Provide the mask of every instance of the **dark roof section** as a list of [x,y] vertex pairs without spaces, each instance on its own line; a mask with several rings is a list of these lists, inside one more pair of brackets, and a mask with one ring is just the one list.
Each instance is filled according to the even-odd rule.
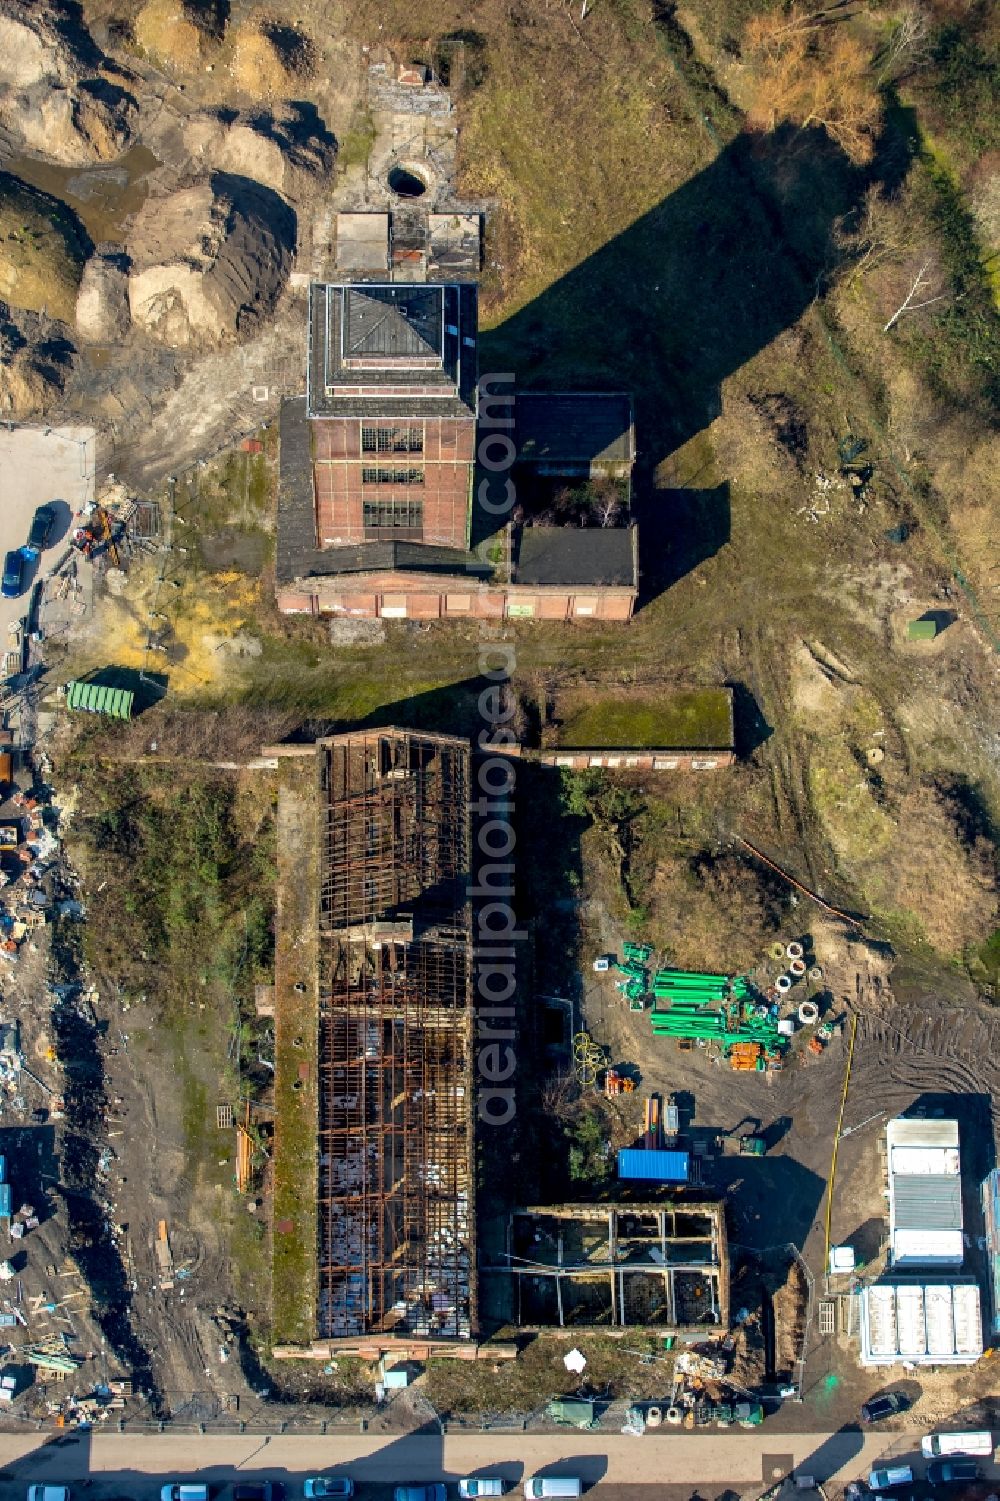
[[[476,284],[314,284],[310,284],[307,373],[307,408],[309,415],[382,418],[469,417],[476,412],[478,295]],[[344,359],[363,361],[363,368],[345,366]],[[371,395],[346,394],[360,387],[373,391]],[[407,366],[407,360],[426,362],[419,367]],[[409,387],[419,393],[408,397]]]
[[621,528],[527,527],[522,529],[518,545],[514,579],[518,585],[561,585],[637,587],[636,532],[634,527]]
[[474,554],[455,549],[408,542],[374,542],[345,547],[321,549],[316,545],[316,525],[312,481],[310,427],[304,397],[284,401],[280,414],[279,497],[276,552],[276,578],[279,585],[316,577],[379,571],[400,571],[451,575],[476,581],[490,576],[493,569]]
[[627,393],[543,392],[517,392],[514,404],[517,461],[528,463],[631,463],[634,458],[634,435],[631,397]]
[[344,324],[343,354],[349,357],[383,357],[390,360],[441,358],[443,333],[443,287],[400,284],[388,286],[353,287],[347,291],[343,308]]

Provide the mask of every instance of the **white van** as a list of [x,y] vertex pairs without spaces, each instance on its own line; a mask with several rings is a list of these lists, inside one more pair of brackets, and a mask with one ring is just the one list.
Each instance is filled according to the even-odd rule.
[[582,1495],[582,1480],[574,1477],[552,1477],[548,1478],[536,1477],[524,1481],[524,1495],[527,1501],[546,1501],[549,1497],[556,1501],[574,1501]]
[[930,1434],[921,1439],[921,1450],[924,1458],[934,1458],[948,1456],[971,1456],[992,1457],[994,1448],[991,1431],[968,1431]]

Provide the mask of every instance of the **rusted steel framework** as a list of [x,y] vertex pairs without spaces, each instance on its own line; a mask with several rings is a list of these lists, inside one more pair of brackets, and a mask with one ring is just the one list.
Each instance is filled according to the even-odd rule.
[[322,975],[319,1026],[319,1260],[318,1335],[333,1338],[373,1332],[468,1338],[474,1325],[475,1299],[471,1132],[471,915],[466,891],[469,865],[467,744],[445,738],[382,730],[325,741],[322,790],[327,803],[326,849],[321,888]]

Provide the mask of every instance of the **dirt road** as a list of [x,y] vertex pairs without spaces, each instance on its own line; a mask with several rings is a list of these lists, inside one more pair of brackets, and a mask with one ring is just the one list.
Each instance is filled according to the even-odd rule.
[[398,1438],[273,1436],[132,1435],[102,1433],[73,1442],[39,1447],[38,1437],[0,1435],[0,1461],[10,1479],[76,1485],[89,1476],[88,1496],[128,1495],[139,1501],[157,1496],[163,1479],[194,1476],[216,1489],[238,1478],[282,1480],[289,1499],[300,1494],[303,1477],[333,1468],[347,1470],[361,1487],[456,1478],[473,1473],[501,1475],[511,1487],[533,1474],[574,1475],[605,1493],[623,1487],[669,1484],[678,1493],[711,1486],[745,1489],[764,1488],[792,1469],[824,1481],[853,1479],[884,1456],[919,1456],[919,1435],[850,1432],[783,1435],[766,1432],[694,1435],[663,1432],[642,1438],[569,1432],[558,1435],[405,1435]]

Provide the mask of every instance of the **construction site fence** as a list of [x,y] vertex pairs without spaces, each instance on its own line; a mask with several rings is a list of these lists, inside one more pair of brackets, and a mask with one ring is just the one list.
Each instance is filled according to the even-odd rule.
[[[212,1437],[258,1436],[263,1437],[343,1437],[360,1433],[371,1439],[384,1439],[386,1446],[417,1430],[415,1426],[386,1429],[376,1420],[341,1417],[282,1417],[272,1416],[220,1417],[197,1420],[182,1418],[132,1418],[124,1416],[92,1429],[78,1431],[82,1441],[96,1433],[131,1434],[170,1434]],[[419,1431],[439,1430],[442,1434],[504,1432],[566,1433],[565,1427],[544,1418],[526,1415],[467,1415],[425,1420],[419,1427]],[[78,1430],[56,1429],[52,1418],[25,1418],[19,1421],[7,1414],[0,1423],[0,1433],[16,1433],[23,1436],[36,1431],[44,1443],[56,1433],[66,1438]],[[597,1426],[616,1432],[624,1420],[625,1402],[602,1412]]]

